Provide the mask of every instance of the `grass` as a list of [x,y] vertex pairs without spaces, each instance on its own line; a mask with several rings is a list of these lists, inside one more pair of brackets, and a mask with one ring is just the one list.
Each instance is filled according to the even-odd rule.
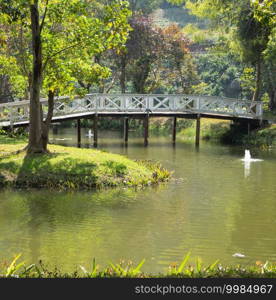
[[[253,131],[248,135],[246,129],[244,132],[238,127],[230,127],[230,121],[225,121],[210,119],[201,119],[201,137],[203,140],[207,140],[220,142],[226,144],[230,144],[261,147],[265,148],[271,146],[276,143],[276,125],[274,124],[268,127]],[[177,137],[184,139],[194,139],[196,130],[195,127],[195,121],[192,126],[181,130]]]
[[[213,119],[206,119],[202,118],[201,121],[201,138],[205,140],[214,140],[219,141],[224,134],[229,130],[230,126],[230,121],[224,121]],[[183,139],[193,139],[195,138],[196,128],[196,122],[194,121],[189,128],[182,129],[177,136]]]
[[123,156],[92,149],[83,149],[53,145],[49,145],[50,154],[46,154],[26,155],[25,150],[19,153],[15,153],[26,145],[24,139],[13,139],[6,136],[0,136],[0,186],[25,187],[39,187],[63,189],[85,189],[106,187],[127,186],[144,186],[168,180],[170,176],[170,172],[164,169],[159,163],[148,161],[133,161]]
[[9,278],[13,277],[20,278],[276,278],[276,265],[268,262],[256,262],[256,264],[251,266],[243,267],[239,265],[225,267],[220,264],[218,260],[211,264],[206,266],[202,262],[198,257],[194,263],[189,263],[190,253],[188,253],[183,259],[180,264],[173,264],[169,266],[167,272],[156,274],[146,274],[141,270],[145,262],[144,258],[138,265],[134,265],[131,261],[126,262],[122,261],[118,264],[108,263],[110,264],[101,271],[94,258],[90,271],[81,266],[79,266],[79,269],[71,273],[64,273],[56,268],[51,270],[41,261],[37,264],[26,265],[24,262],[19,262],[21,255],[17,255],[11,262],[4,262],[0,264],[0,278]]

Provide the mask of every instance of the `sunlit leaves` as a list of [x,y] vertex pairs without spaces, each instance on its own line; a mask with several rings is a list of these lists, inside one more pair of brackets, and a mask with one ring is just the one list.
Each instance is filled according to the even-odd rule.
[[[119,49],[125,44],[130,28],[128,21],[130,14],[127,1],[115,0],[102,1],[96,0],[39,0],[38,0],[41,23],[44,18],[41,30],[43,65],[43,83],[42,87],[45,95],[50,90],[60,94],[71,94],[78,90],[76,83],[80,80],[95,82],[110,75],[109,70],[93,63],[93,57],[109,49]],[[0,0],[0,16],[1,20],[0,33],[0,42],[4,47],[0,51],[7,56],[12,58],[12,64],[2,66],[2,71],[9,77],[12,84],[18,85],[11,79],[16,67],[16,74],[27,79],[31,72],[32,66],[31,60],[32,50],[31,46],[30,15],[28,7],[31,1],[16,0],[10,5],[10,1]],[[25,79],[26,91],[30,88],[29,81]],[[0,68],[4,62],[0,60]]]
[[258,21],[268,23],[275,26],[276,24],[276,2],[273,0],[250,0],[251,2],[251,4],[254,9],[255,16]]

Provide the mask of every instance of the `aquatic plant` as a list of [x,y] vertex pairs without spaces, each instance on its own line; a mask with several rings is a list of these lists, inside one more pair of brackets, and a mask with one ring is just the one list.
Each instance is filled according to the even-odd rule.
[[56,268],[52,269],[47,268],[40,260],[38,264],[27,265],[23,262],[17,262],[22,255],[17,255],[9,264],[5,263],[0,264],[0,278],[7,278],[11,277],[22,278],[115,278],[169,278],[276,278],[276,264],[268,262],[263,263],[258,260],[255,265],[245,267],[240,265],[234,266],[222,266],[218,260],[207,266],[204,265],[200,258],[196,258],[195,263],[188,263],[190,258],[190,253],[187,253],[179,265],[175,263],[170,265],[167,272],[156,274],[149,274],[142,272],[142,268],[145,263],[145,258],[136,266],[130,261],[127,262],[123,261],[117,264],[109,263],[109,266],[101,270],[95,259],[93,259],[91,270],[88,270],[82,266],[80,266],[81,272],[77,271],[70,273],[62,272]]

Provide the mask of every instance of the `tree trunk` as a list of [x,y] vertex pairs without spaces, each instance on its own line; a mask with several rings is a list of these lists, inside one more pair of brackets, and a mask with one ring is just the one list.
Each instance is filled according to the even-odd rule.
[[255,89],[252,101],[258,101],[260,96],[261,84],[262,83],[261,80],[261,58],[259,58],[256,65],[256,76],[255,85]]
[[271,111],[276,111],[276,85],[275,76],[273,76],[274,72],[273,73],[269,67],[268,69],[268,85],[269,103],[269,107]]
[[126,91],[126,60],[125,55],[122,55],[121,60],[121,69],[120,80],[121,92],[123,95]]
[[29,141],[27,149],[27,153],[41,153],[45,152],[42,142],[42,127],[40,99],[40,91],[42,79],[42,48],[40,27],[39,23],[39,19],[38,0],[36,0],[30,5],[31,19],[32,39],[33,61],[32,83],[31,87],[30,108],[30,114],[29,121],[30,119]]
[[[48,96],[48,111],[47,116],[44,122],[42,122],[42,135],[41,135],[43,150],[44,152],[48,152],[47,146],[49,141],[49,127],[53,116],[54,106],[54,93],[53,91],[49,91]],[[43,119],[43,116],[42,117]]]
[[149,58],[144,58],[139,61],[136,64],[135,68],[136,70],[133,76],[133,86],[135,90],[136,94],[137,93],[143,94],[146,93],[146,82],[150,73],[151,69],[151,63]]
[[276,89],[274,89],[270,91],[269,94],[270,101],[269,102],[269,107],[271,111],[276,111]]

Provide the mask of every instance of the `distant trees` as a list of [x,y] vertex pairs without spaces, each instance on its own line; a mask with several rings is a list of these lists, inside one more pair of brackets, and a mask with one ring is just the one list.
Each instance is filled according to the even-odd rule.
[[164,55],[165,59],[162,74],[163,79],[168,87],[170,88],[170,92],[177,93],[184,93],[188,94],[193,92],[192,86],[198,79],[196,67],[194,60],[190,52],[191,41],[187,37],[179,26],[175,24],[173,24],[163,29],[163,34],[165,39],[166,45],[164,51]]
[[185,4],[188,9],[195,15],[199,17],[211,20],[210,28],[219,32],[225,37],[225,53],[230,51],[236,56],[236,60],[241,62],[246,70],[249,68],[254,68],[254,79],[255,83],[252,95],[252,101],[260,100],[264,93],[268,93],[270,100],[270,108],[275,110],[275,90],[276,86],[275,77],[273,73],[273,47],[275,50],[273,43],[275,33],[275,29],[276,22],[275,18],[276,4],[274,0],[240,0],[236,1],[226,0],[221,1],[213,0],[167,0],[175,4]]
[[151,13],[156,9],[160,7],[160,5],[165,1],[163,0],[128,0],[130,10],[134,12],[140,12],[145,15],[147,15]]
[[186,93],[191,92],[191,87],[196,79],[197,79],[195,65],[189,51],[190,42],[179,27],[175,24],[162,29],[155,26],[150,17],[136,12],[132,17],[129,22],[132,29],[130,33],[124,49],[117,51],[109,51],[99,57],[100,61],[110,67],[112,71],[112,79],[104,80],[102,91],[116,90],[119,86],[120,92],[147,93],[161,92],[166,93]]
[[127,72],[127,76],[132,84],[132,88],[133,92],[140,93],[145,93],[150,92],[153,88],[154,83],[149,78],[151,74],[157,66],[165,46],[164,39],[162,35],[161,29],[154,27],[151,21],[148,17],[141,15],[137,15],[129,22],[133,30],[130,34],[129,40],[126,45],[126,52],[125,56],[127,60],[128,64]]

